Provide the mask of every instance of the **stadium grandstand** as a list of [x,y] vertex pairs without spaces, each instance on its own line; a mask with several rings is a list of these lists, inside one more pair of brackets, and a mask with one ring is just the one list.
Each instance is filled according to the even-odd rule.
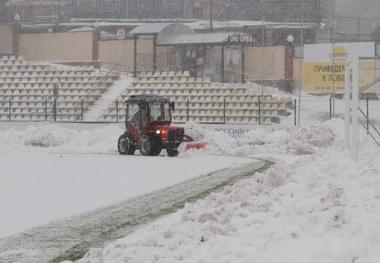
[[26,61],[21,57],[9,56],[2,56],[0,59],[0,120],[19,121],[74,121],[83,120],[83,113],[102,95],[118,76],[113,74],[107,74],[91,67],[72,67],[61,65],[54,65],[47,63],[30,63]]
[[288,115],[288,111],[292,104],[292,100],[290,96],[280,98],[274,97],[270,94],[258,93],[254,85],[224,84],[212,83],[209,79],[197,78],[191,77],[189,71],[181,72],[170,72],[148,72],[140,74],[122,93],[115,102],[109,106],[107,110],[102,116],[105,120],[118,121],[116,118],[122,118],[126,115],[124,111],[117,112],[119,108],[118,103],[126,100],[129,96],[145,94],[150,94],[161,95],[169,98],[176,103],[176,108],[173,113],[174,121],[180,123],[191,121],[206,123],[248,123],[271,124],[280,122],[280,115]]
[[[120,77],[110,72],[103,72],[90,67],[74,67],[44,63],[29,63],[21,57],[9,56],[2,56],[0,60],[0,121],[85,121],[84,117],[96,104],[101,97],[110,90]],[[259,94],[252,88],[240,86],[236,87],[222,84],[211,83],[209,79],[196,79],[190,76],[189,72],[149,72],[140,74],[130,85],[125,85],[116,96],[115,102],[108,105],[107,110],[92,121],[122,121],[125,115],[124,102],[130,95],[149,94],[163,95],[169,98],[177,104],[177,108],[173,114],[174,121],[179,122],[193,121],[207,123],[261,123],[265,124],[278,123],[280,115],[286,115],[291,102],[290,98],[275,99],[269,94]]]
[[[359,26],[357,32],[349,33],[334,31],[329,20],[336,6],[326,6],[324,1],[304,0],[304,16],[310,18],[299,22],[299,7],[296,0],[278,1],[214,1],[213,27],[210,29],[210,21],[194,19],[197,7],[207,12],[209,1],[111,1],[78,1],[11,0],[0,2],[1,12],[6,13],[5,22],[0,24],[0,121],[122,121],[124,101],[129,95],[154,94],[169,96],[178,106],[173,116],[176,122],[185,122],[189,120],[206,123],[279,123],[282,115],[289,115],[294,100],[289,97],[302,88],[302,53],[301,44],[326,43],[332,39],[373,40],[375,31],[366,31]],[[233,9],[245,5],[256,8],[251,17],[240,16],[249,20],[225,20],[235,17]],[[291,19],[276,13],[289,8],[295,11]],[[185,9],[192,10],[190,14],[180,13]],[[224,6],[226,10],[218,10]],[[137,16],[130,16],[129,12]]]

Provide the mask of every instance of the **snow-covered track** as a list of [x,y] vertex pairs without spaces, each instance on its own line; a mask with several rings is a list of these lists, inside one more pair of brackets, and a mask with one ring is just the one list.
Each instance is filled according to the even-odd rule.
[[72,260],[80,258],[92,247],[102,247],[108,242],[124,236],[131,232],[139,226],[166,214],[171,213],[184,206],[186,202],[195,201],[224,186],[232,184],[241,179],[253,175],[257,172],[262,172],[270,166],[270,162],[257,160],[237,168],[226,169],[204,175],[188,181],[139,197],[134,198],[110,207],[105,208],[64,220],[54,222],[44,226],[35,228],[17,235],[8,237],[0,240],[0,261],[27,263],[59,262],[67,259]]

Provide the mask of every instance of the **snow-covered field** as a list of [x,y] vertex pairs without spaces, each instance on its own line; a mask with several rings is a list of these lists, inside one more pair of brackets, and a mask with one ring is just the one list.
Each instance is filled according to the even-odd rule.
[[273,127],[256,130],[237,142],[222,135],[208,133],[196,126],[192,126],[192,132],[200,137],[205,136],[212,141],[206,152],[249,156],[274,160],[276,164],[258,177],[244,180],[221,192],[212,194],[204,200],[187,205],[184,209],[150,224],[125,237],[110,244],[104,248],[92,249],[79,263],[117,262],[212,262],[314,263],[375,263],[380,261],[380,167],[379,149],[363,134],[361,135],[360,158],[358,163],[353,162],[349,151],[344,148],[343,122],[340,118],[329,121],[306,126],[301,128],[289,128]]
[[31,126],[24,129],[11,129],[0,131],[0,212],[0,238],[59,219],[85,212],[149,193],[180,182],[217,170],[241,165],[251,160],[219,156],[185,154],[176,159],[163,156],[155,158],[148,158],[140,156],[118,156],[116,148],[116,140],[123,130],[118,126],[112,126],[95,130],[77,130],[65,128],[59,125]]
[[[237,140],[221,132],[217,133],[191,123],[186,125],[187,133],[197,139],[207,141],[207,148],[202,151],[182,153],[179,158],[172,159],[164,156],[152,158],[118,156],[115,152],[115,140],[123,130],[119,125],[112,125],[94,129],[84,127],[80,129],[53,125],[21,125],[16,129],[11,129],[0,123],[0,237],[5,236],[64,217],[84,212],[157,190],[211,171],[246,163],[249,158],[271,160],[276,164],[258,176],[241,181],[194,203],[187,204],[184,209],[141,227],[133,233],[102,248],[93,248],[79,263],[117,262],[188,262],[329,263],[378,263],[380,255],[380,151],[362,131],[359,162],[355,163],[344,145],[343,120],[337,119],[328,120],[328,98],[305,96],[302,106],[302,127],[292,127],[293,116],[289,116],[282,125],[250,127],[251,131]],[[379,102],[371,102],[371,119],[379,123]],[[342,114],[343,103],[337,100],[337,114]]]

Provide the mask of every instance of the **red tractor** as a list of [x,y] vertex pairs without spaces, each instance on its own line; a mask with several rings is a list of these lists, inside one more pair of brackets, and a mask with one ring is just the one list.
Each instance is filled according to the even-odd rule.
[[178,155],[178,147],[184,140],[184,128],[171,126],[171,112],[175,109],[175,104],[170,102],[169,99],[155,95],[136,95],[128,98],[126,102],[126,132],[119,137],[118,144],[118,150],[121,155],[133,155],[138,148],[143,156],[156,156],[160,154],[162,149],[166,149],[167,154],[172,157]]

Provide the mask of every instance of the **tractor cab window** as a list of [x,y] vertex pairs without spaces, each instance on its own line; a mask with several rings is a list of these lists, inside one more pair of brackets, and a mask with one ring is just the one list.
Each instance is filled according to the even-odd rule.
[[170,121],[170,112],[169,105],[166,103],[155,103],[151,104],[150,112],[151,116],[151,121],[161,121],[159,122],[166,121]]
[[143,103],[141,104],[130,104],[129,107],[128,112],[129,110],[129,121],[130,121],[140,129],[143,129],[148,124],[149,120],[149,109],[147,104]]
[[141,123],[140,110],[139,105],[135,104],[129,104],[128,107],[128,118],[127,120],[137,126],[141,128]]

